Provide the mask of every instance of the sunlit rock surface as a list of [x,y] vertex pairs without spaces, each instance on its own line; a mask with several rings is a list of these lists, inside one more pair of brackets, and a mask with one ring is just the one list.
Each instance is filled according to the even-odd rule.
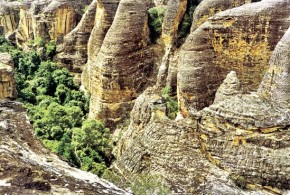
[[32,127],[29,122],[25,110],[20,103],[10,101],[0,100],[0,171],[0,193],[3,194],[101,194],[130,194],[110,183],[97,177],[97,176],[90,173],[79,170],[70,166],[65,162],[60,160],[56,155],[52,154],[46,149],[43,146],[34,135]]
[[257,90],[268,67],[268,63],[271,55],[276,45],[289,27],[290,22],[289,18],[290,14],[290,2],[287,0],[262,0],[264,1],[248,4],[221,12],[215,15],[197,29],[191,33],[182,48],[180,54],[178,77],[178,83],[180,108],[183,116],[187,116],[190,109],[199,110],[209,105],[213,102],[215,92],[226,76],[232,70],[236,71],[237,75],[241,82],[243,93],[248,93]]
[[9,98],[16,98],[17,94],[16,90],[16,86],[14,78],[14,65],[13,61],[11,57],[8,53],[0,53],[0,99]]

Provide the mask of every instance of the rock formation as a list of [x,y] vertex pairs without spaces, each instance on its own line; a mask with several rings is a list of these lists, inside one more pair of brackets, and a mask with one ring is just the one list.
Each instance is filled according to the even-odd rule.
[[19,20],[19,12],[21,4],[20,2],[11,2],[9,3],[0,1],[0,26],[2,26],[4,30],[4,35],[8,37],[9,36],[17,29]]
[[69,68],[70,72],[81,73],[83,68],[87,61],[87,52],[88,54],[87,46],[90,35],[95,23],[95,18],[97,6],[97,2],[98,1],[94,0],[90,5],[75,29],[74,28],[71,32],[64,36],[63,44],[57,46],[57,51],[58,53],[55,60],[59,62],[63,66]]
[[103,43],[105,37],[108,31],[111,26],[115,16],[119,2],[119,0],[116,0],[112,1],[97,1],[97,8],[94,27],[91,33],[88,44],[88,63],[86,64],[82,73],[82,83],[83,87],[89,91],[90,90],[91,76],[92,72],[91,67],[93,65]]
[[180,54],[178,78],[178,83],[180,108],[183,115],[187,116],[190,109],[199,110],[209,105],[213,102],[215,93],[218,87],[222,82],[228,72],[232,70],[236,71],[238,76],[241,80],[243,92],[246,93],[257,90],[267,66],[270,56],[276,45],[288,28],[290,23],[289,18],[290,2],[287,0],[265,0],[261,2],[248,4],[221,12],[215,15],[193,32],[190,35],[183,46]]
[[14,65],[11,56],[7,53],[0,53],[0,99],[9,98],[16,98],[17,93],[16,90],[16,86],[14,78]]
[[125,191],[120,189],[111,183],[101,179],[94,175],[69,166],[66,162],[61,161],[56,155],[52,154],[46,149],[43,146],[34,135],[32,127],[27,120],[26,110],[22,106],[20,103],[8,101],[0,100],[0,171],[0,193],[3,194],[73,194],[130,194]]
[[289,98],[290,91],[290,87],[289,83],[290,79],[290,28],[278,44],[271,58],[270,63],[270,67],[265,76],[261,85],[258,91],[261,96],[279,104],[283,104],[283,106],[290,107],[290,96]]
[[217,13],[225,10],[240,6],[247,3],[256,2],[255,0],[219,0],[221,1],[213,0],[202,0],[200,4],[196,9],[193,15],[193,23],[191,28],[191,32],[192,32],[205,22],[212,16],[213,16]]
[[81,18],[82,12],[85,6],[89,4],[88,0],[77,1],[59,0],[42,0],[38,1],[35,1],[24,3],[23,4],[20,11],[20,20],[16,35],[19,46],[25,44],[30,40],[32,40],[39,37],[45,40],[60,40],[64,35],[68,34],[71,30],[75,28]]
[[[132,107],[132,102],[145,88],[153,70],[153,64],[151,52],[148,47],[148,42],[147,11],[151,4],[149,0],[140,0],[136,1],[128,0],[122,0],[119,5],[117,12],[111,27],[107,33],[100,49],[96,56],[89,57],[89,64],[88,71],[90,82],[88,90],[91,94],[90,107],[90,117],[104,120],[109,125],[115,122],[122,120],[124,116]],[[91,36],[95,36],[93,32]]]
[[239,94],[242,94],[241,87],[241,85],[236,75],[236,72],[232,71],[227,75],[227,77],[226,78],[218,89],[216,93],[214,103],[216,103],[222,101],[228,97],[231,96]]
[[[130,178],[143,173],[160,175],[174,193],[189,194],[281,194],[289,194],[290,178],[289,165],[290,147],[289,143],[290,135],[289,81],[289,63],[290,31],[286,29],[282,40],[279,33],[276,33],[280,40],[273,48],[271,53],[270,68],[264,64],[265,68],[269,69],[262,81],[257,93],[242,94],[241,87],[245,81],[240,79],[243,75],[228,71],[229,74],[218,89],[216,95],[215,104],[198,112],[194,111],[188,114],[188,118],[176,122],[168,119],[165,112],[165,103],[160,96],[156,95],[157,91],[153,89],[147,90],[139,96],[131,113],[130,125],[127,130],[123,132],[116,154],[117,160],[114,165],[115,169]],[[260,2],[243,6],[217,14],[210,21],[221,16],[243,9],[248,10],[237,18],[249,15],[249,6],[261,6]],[[288,1],[265,1],[264,2],[270,8],[275,4],[275,9],[283,10],[288,9]],[[191,70],[197,70],[200,75],[204,69],[193,66]],[[198,39],[199,29],[197,29],[191,39]],[[199,47],[195,46],[200,53],[205,48],[200,42]],[[196,77],[202,80],[197,83],[203,86],[203,77]],[[212,27],[206,23],[199,28]],[[269,29],[273,28],[274,23],[270,23]],[[285,18],[279,22],[289,22]],[[250,57],[256,53],[248,53]],[[193,76],[188,71],[188,76]],[[266,8],[260,7],[260,11]],[[206,38],[199,41],[206,41]],[[252,32],[248,32],[249,37]]]

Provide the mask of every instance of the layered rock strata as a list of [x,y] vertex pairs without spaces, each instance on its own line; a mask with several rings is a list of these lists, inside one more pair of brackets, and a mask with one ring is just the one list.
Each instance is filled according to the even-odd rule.
[[20,11],[20,20],[19,25],[16,36],[19,45],[27,44],[27,41],[35,39],[37,37],[47,40],[60,40],[63,36],[67,34],[76,27],[81,18],[84,7],[90,3],[88,0],[77,1],[59,0],[50,0],[48,1],[44,0],[39,1],[35,1],[24,3]]
[[152,54],[148,47],[149,37],[148,38],[147,11],[151,5],[151,1],[147,0],[146,1],[142,0],[135,1],[129,0],[122,0],[119,5],[117,12],[111,27],[107,33],[100,49],[96,56],[90,57],[91,63],[88,70],[90,82],[88,91],[91,93],[90,108],[90,117],[104,120],[109,125],[122,120],[128,111],[132,109],[132,102],[145,88],[150,80],[149,79],[153,70],[153,63]]
[[177,73],[176,68],[177,64],[174,60],[178,54],[178,52],[174,52],[176,49],[176,44],[178,36],[178,30],[187,8],[187,0],[175,1],[177,0],[169,0],[167,6],[167,10],[164,17],[164,21],[162,27],[162,33],[161,37],[163,46],[165,51],[163,56],[161,62],[158,72],[156,85],[160,88],[165,87],[168,82],[174,89],[175,87],[174,81],[177,80],[174,78]]
[[14,78],[14,66],[13,61],[11,57],[8,53],[0,53],[0,99],[9,98],[16,98],[17,94],[15,81]]
[[95,175],[91,173],[85,172],[70,166],[65,162],[59,159],[56,155],[52,154],[46,149],[43,146],[34,135],[32,127],[27,120],[26,110],[25,110],[20,103],[0,100],[0,171],[0,193],[3,194],[130,194],[125,191],[106,181],[99,178]]
[[276,45],[288,28],[290,23],[289,18],[290,2],[287,0],[265,0],[261,2],[246,4],[242,6],[221,12],[212,17],[205,23],[196,30],[190,34],[180,53],[178,80],[179,98],[180,108],[183,116],[188,116],[189,110],[199,110],[209,105],[213,102],[215,92],[229,71],[233,70],[237,72],[237,75],[241,80],[243,92],[246,93],[257,90],[267,66],[270,56]]
[[285,194],[289,193],[290,179],[289,161],[290,151],[290,125],[289,88],[290,28],[276,46],[271,56],[270,67],[262,81],[257,93],[241,94],[241,85],[235,72],[230,72],[216,93],[215,104],[198,112],[192,112],[186,120],[172,121],[166,117],[166,102],[152,90],[148,90],[138,98],[131,114],[131,123],[120,139],[117,153],[118,159],[115,163],[116,170],[120,171],[129,178],[142,173],[149,174],[159,174],[174,193],[191,194]]
[[92,71],[91,68],[96,61],[95,61],[98,54],[103,43],[105,37],[108,31],[111,26],[115,16],[118,7],[119,1],[120,0],[102,1],[98,0],[100,1],[97,1],[97,7],[95,19],[95,23],[88,42],[88,61],[83,70],[82,75],[82,85],[86,90],[90,91],[90,87]]
[[193,15],[193,22],[191,28],[191,32],[192,32],[205,22],[212,16],[213,16],[217,13],[225,10],[240,6],[247,3],[255,2],[255,0],[203,0],[196,9]]
[[87,61],[87,57],[88,53],[87,46],[91,32],[95,24],[95,19],[97,7],[97,0],[94,0],[88,7],[88,9],[84,15],[83,15],[81,20],[78,24],[76,28],[71,31],[71,32],[64,36],[63,44],[57,46],[57,53],[55,60],[63,66],[69,68],[70,72],[81,73],[83,68]]

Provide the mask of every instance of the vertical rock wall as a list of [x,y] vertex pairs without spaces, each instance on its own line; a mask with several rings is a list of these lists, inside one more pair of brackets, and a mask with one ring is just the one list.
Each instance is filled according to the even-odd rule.
[[10,3],[0,2],[0,26],[2,26],[3,27],[5,36],[9,36],[17,29],[19,20],[19,11],[21,4],[22,3],[16,2]]
[[54,59],[58,62],[63,66],[68,68],[72,72],[81,73],[83,68],[87,61],[87,57],[88,53],[87,46],[91,32],[94,27],[95,22],[95,18],[97,7],[97,0],[95,0],[89,5],[88,9],[75,29],[74,29],[69,33],[65,36],[62,44],[57,46],[57,55]]
[[289,17],[290,3],[288,0],[265,0],[261,2],[248,4],[219,13],[214,16],[196,30],[192,32],[183,46],[180,55],[178,78],[178,92],[180,108],[184,116],[188,115],[189,109],[198,110],[210,105],[214,99],[214,95],[218,87],[229,71],[233,70],[237,72],[237,76],[241,79],[243,93],[246,93],[257,90],[265,71],[272,52],[277,44],[288,28],[290,23]]
[[91,33],[91,35],[88,41],[88,61],[83,70],[82,75],[82,84],[85,90],[91,91],[90,90],[91,76],[92,72],[91,68],[96,61],[95,60],[98,54],[103,43],[105,37],[113,21],[118,7],[119,1],[120,0],[114,0],[108,1],[98,0],[97,3],[97,9],[96,11],[94,27]]
[[132,102],[145,88],[151,75],[153,67],[153,61],[150,49],[148,49],[149,35],[147,23],[147,11],[151,5],[151,1],[147,0],[139,0],[135,1],[131,0],[122,0],[119,5],[115,18],[112,25],[106,35],[100,50],[97,55],[89,59],[93,62],[89,68],[90,80],[89,90],[91,94],[90,109],[90,117],[105,120],[109,126],[110,125],[121,120],[132,107]]

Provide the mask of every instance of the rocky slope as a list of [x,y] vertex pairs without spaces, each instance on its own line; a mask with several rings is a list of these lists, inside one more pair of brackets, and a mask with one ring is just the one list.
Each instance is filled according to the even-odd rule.
[[[234,71],[229,74],[219,89],[216,98],[215,104],[188,118],[177,122],[169,120],[165,115],[166,108],[162,98],[157,96],[152,88],[138,98],[131,114],[131,122],[127,131],[125,131],[119,143],[118,160],[115,164],[116,170],[121,170],[129,178],[137,174],[144,173],[157,174],[161,176],[175,193],[185,193],[202,194],[206,193],[223,194],[269,194],[276,193],[280,194],[287,193],[290,185],[289,158],[290,154],[289,143],[290,135],[289,98],[289,42],[290,28],[277,46],[271,58],[269,71],[264,78],[258,93],[247,95],[241,95],[240,84]],[[272,74],[272,82],[267,82]],[[246,191],[240,188],[248,188]]]
[[65,162],[61,160],[55,155],[50,153],[34,136],[32,127],[27,119],[26,111],[20,103],[10,101],[0,100],[0,174],[0,193],[3,194],[130,194],[125,191],[106,181],[99,178],[95,175],[77,169],[70,166]]
[[[91,94],[90,107],[90,117],[103,120],[115,133],[116,145],[115,152],[116,160],[112,168],[132,182],[139,174],[159,175],[174,194],[290,194],[290,158],[290,98],[289,76],[290,46],[290,0],[203,0],[192,14],[192,25],[188,36],[181,39],[179,34],[185,18],[189,13],[188,5],[194,1],[176,0],[103,0],[89,1],[44,0],[23,2],[20,11],[8,4],[0,12],[2,28],[6,35],[14,33],[19,44],[25,46],[27,41],[39,36],[49,40],[57,40],[59,54],[54,58],[73,72],[82,73],[82,88]],[[9,147],[2,144],[1,149],[10,152],[1,154],[6,159],[12,158],[16,163],[12,173],[25,167],[19,178],[16,173],[9,182],[4,170],[0,183],[8,192],[25,188],[37,189],[66,192],[76,192],[75,186],[82,186],[78,189],[90,194],[95,189],[101,193],[126,193],[120,189],[103,184],[95,176],[89,175],[85,177],[94,178],[96,187],[80,178],[77,180],[74,175],[84,173],[65,165],[54,156],[47,155],[51,161],[44,157],[48,152],[40,146],[28,148],[24,142],[31,144],[37,142],[27,138],[19,139],[11,134],[4,135],[3,140],[16,140],[16,147],[12,146],[13,141],[8,141]],[[161,37],[154,43],[150,41],[147,10],[153,7],[161,7],[166,10],[163,21]],[[169,108],[159,90],[167,85],[173,89],[173,96],[176,91],[180,112],[175,120],[170,120],[167,115]],[[5,108],[2,117],[6,117],[0,126],[6,129],[6,120],[14,117],[13,113],[26,114],[11,103],[4,103],[8,110],[17,109],[11,113]],[[81,10],[91,2],[86,13],[82,15]],[[36,172],[31,169],[30,164],[36,164]],[[35,162],[26,153],[37,157]],[[41,182],[35,179],[40,177],[38,173],[42,173]],[[13,24],[20,20],[17,29]],[[23,177],[30,181],[25,183]],[[63,177],[57,176],[59,171]]]
[[[190,111],[181,113],[188,118],[176,121],[169,120],[166,115],[166,104],[155,88],[146,91],[137,99],[131,114],[130,124],[127,130],[123,131],[116,154],[118,159],[114,165],[116,169],[131,178],[141,173],[154,174],[160,175],[175,193],[212,194],[285,194],[289,193],[290,180],[289,175],[289,128],[290,124],[289,109],[289,30],[289,2],[265,0],[260,3],[252,3],[217,14],[190,34],[180,53],[178,85],[179,90],[188,89],[187,93],[179,93],[179,104]],[[250,47],[246,45],[239,46],[237,39],[246,37],[255,38],[252,33],[260,33],[260,31],[249,31],[242,35],[238,31],[249,30],[248,22],[252,16],[263,18],[263,14],[254,14],[254,8],[267,14],[275,13],[271,19],[266,32],[274,39],[267,39],[267,48],[269,52],[262,53],[263,49],[258,40],[254,40]],[[239,60],[240,56],[246,55],[254,60],[255,52],[248,52],[256,49],[255,44],[259,44],[259,55],[270,55],[258,58],[254,65],[269,69],[263,80],[257,76],[260,72],[254,72],[249,68],[244,68],[244,72],[239,72],[237,67],[231,64],[231,60]],[[217,92],[211,101],[216,103],[197,112],[197,108],[201,109],[198,104],[183,104],[183,98],[187,101],[206,100],[212,97],[205,95],[211,88],[205,86],[211,79],[217,80],[221,77],[226,79],[218,84],[213,92]],[[220,53],[227,53],[229,45],[224,45],[217,52],[214,47],[215,41],[220,36],[214,36],[216,31],[225,38],[236,40],[235,47],[231,47],[231,56],[219,58]],[[223,63],[224,68],[216,69],[212,63]],[[255,87],[251,86],[244,80],[246,76],[253,83],[257,83]],[[257,93],[247,94],[246,86]],[[247,58],[242,57],[237,65],[244,63]],[[262,26],[261,19],[257,19],[257,25]],[[241,23],[243,17],[247,18],[247,22]],[[229,73],[227,77],[222,75],[223,71]],[[281,31],[275,31],[277,24]],[[231,25],[223,25],[232,20]],[[226,36],[229,29],[231,36]],[[209,55],[211,50],[216,53]],[[237,22],[240,26],[234,27]],[[239,35],[235,37],[236,30]],[[234,69],[238,72],[230,72]],[[200,93],[204,99],[200,99]],[[191,90],[196,87],[197,91]],[[241,50],[247,48],[250,50]]]

